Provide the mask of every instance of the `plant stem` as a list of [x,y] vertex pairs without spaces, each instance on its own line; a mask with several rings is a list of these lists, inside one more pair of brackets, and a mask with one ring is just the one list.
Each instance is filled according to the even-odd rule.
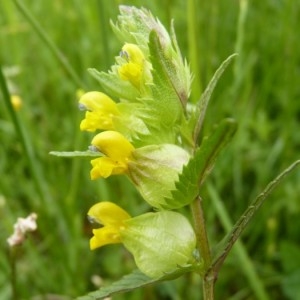
[[[204,275],[212,262],[212,258],[208,240],[207,235],[202,204],[202,200],[199,195],[193,202],[191,206],[195,227],[195,231],[197,239],[198,248],[204,263]],[[203,278],[203,292],[204,300],[214,300],[214,286],[215,278],[207,276]]]
[[10,279],[11,283],[12,297],[13,300],[18,300],[18,293],[16,275],[17,275],[16,270],[16,255],[14,247],[10,247],[8,253],[11,270],[11,274]]
[[214,298],[214,285],[215,281],[214,278],[209,278],[205,277],[203,280],[203,296],[204,300],[213,300]]
[[[43,203],[50,201],[48,196],[48,192],[44,183],[42,173],[36,161],[35,154],[33,149],[32,144],[26,134],[24,128],[15,111],[10,100],[10,96],[7,85],[6,80],[2,71],[2,67],[0,64],[0,90],[2,90],[3,96],[4,101],[7,108],[11,117],[19,139],[22,146],[24,155],[26,157],[31,174],[38,194]],[[37,200],[34,205],[38,206],[41,204]]]

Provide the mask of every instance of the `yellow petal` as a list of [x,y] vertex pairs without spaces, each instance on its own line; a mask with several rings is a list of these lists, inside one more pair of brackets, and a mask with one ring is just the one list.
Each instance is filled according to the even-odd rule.
[[93,219],[100,224],[104,225],[108,225],[123,226],[123,221],[131,218],[131,216],[123,209],[119,206],[112,202],[104,201],[102,202],[96,203],[96,204],[92,206],[88,212],[88,216]]
[[113,123],[113,118],[121,113],[118,110],[117,105],[113,100],[103,93],[94,91],[95,92],[90,92],[86,93],[80,98],[79,102],[83,107],[83,108],[87,110],[85,117],[85,119],[81,122],[80,127],[81,130],[94,131],[97,129],[106,130],[110,130],[114,128]]
[[98,134],[94,137],[92,141],[92,145],[96,146],[99,150],[101,152],[116,162],[120,163],[127,164],[128,160],[131,156],[131,154],[134,150],[133,146],[123,135],[118,132],[114,131],[105,131]]
[[125,164],[121,162],[117,162],[107,157],[101,157],[90,161],[93,167],[90,173],[92,181],[93,180],[102,177],[102,178],[106,178],[112,175],[124,174],[127,170],[127,164]]
[[144,55],[140,48],[137,45],[129,43],[127,43],[123,46],[122,51],[122,53],[126,53],[130,62],[141,65],[145,59]]
[[90,239],[90,249],[93,250],[99,247],[110,244],[120,243],[121,241],[119,232],[118,228],[107,226],[105,227],[93,230],[93,232],[94,236]]
[[121,242],[120,232],[125,229],[124,221],[130,219],[131,217],[127,212],[117,205],[111,202],[99,202],[90,208],[88,215],[89,219],[96,221],[100,224],[104,225],[104,227],[92,230],[94,235],[90,240],[90,246],[91,250],[103,246],[103,245],[119,243]]
[[129,62],[129,63],[122,65],[119,69],[119,75],[122,80],[127,80],[131,82],[135,87],[139,87],[140,83],[141,83],[142,71],[142,66],[138,64]]
[[80,130],[85,131],[89,131],[93,132],[97,129],[104,130],[109,130],[114,129],[112,117],[113,116],[97,112],[91,112],[87,111],[85,117],[85,119],[81,121],[80,128]]
[[80,98],[79,103],[84,105],[85,106],[87,110],[94,111],[101,111],[109,113],[115,114],[119,113],[115,102],[109,97],[105,94],[97,91],[94,91],[86,93]]
[[140,88],[141,82],[144,75],[143,76],[145,62],[145,58],[143,53],[140,48],[136,45],[134,44],[126,43],[123,47],[121,52],[121,56],[125,59],[126,63],[122,64],[118,69],[119,75],[122,80],[126,80],[130,81],[132,85],[133,85],[137,88]]

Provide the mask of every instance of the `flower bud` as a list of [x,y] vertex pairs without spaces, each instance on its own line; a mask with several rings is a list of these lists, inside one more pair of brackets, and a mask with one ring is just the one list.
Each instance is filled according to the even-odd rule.
[[124,80],[127,80],[133,85],[140,90],[141,85],[144,81],[144,73],[146,73],[146,68],[147,66],[145,58],[143,53],[137,45],[133,44],[126,43],[122,49],[120,56],[126,61],[120,66],[118,70],[120,78]]

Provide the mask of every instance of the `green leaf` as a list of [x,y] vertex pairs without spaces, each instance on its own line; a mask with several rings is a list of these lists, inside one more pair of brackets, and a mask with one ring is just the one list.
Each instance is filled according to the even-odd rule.
[[196,150],[194,155],[183,169],[181,174],[179,175],[179,179],[176,183],[176,190],[172,191],[173,199],[166,199],[166,203],[174,208],[178,208],[191,203],[198,195],[200,187],[210,172],[217,157],[220,152],[232,137],[236,130],[237,126],[236,122],[232,119],[224,119],[217,127],[215,130],[208,138],[204,139],[200,147]]
[[[157,32],[154,29],[149,36],[149,41],[150,57],[153,67],[154,83],[159,81],[160,85],[158,89],[164,88],[167,83],[168,88],[176,95],[175,99],[177,105],[180,104],[181,109],[185,106],[188,98],[189,90],[190,75],[188,65],[183,62],[179,48],[178,48],[176,53],[172,48],[167,46],[162,43]],[[176,40],[175,35],[173,32],[173,40]]]
[[134,270],[131,274],[127,275],[126,275],[119,280],[115,282],[108,286],[102,288],[96,291],[90,293],[84,296],[77,298],[79,300],[83,300],[102,299],[118,293],[130,291],[144,286],[155,282],[160,280],[156,279],[150,278],[138,270]]
[[228,255],[230,251],[234,244],[241,235],[249,223],[253,218],[255,214],[260,207],[275,188],[282,182],[284,178],[292,172],[295,168],[299,166],[300,160],[297,160],[281,173],[272,181],[268,184],[266,188],[254,199],[243,214],[236,223],[231,231],[220,243],[217,248],[216,254],[212,264],[207,273],[208,275],[213,273],[216,274],[222,265],[225,259]]
[[73,151],[69,152],[65,151],[60,152],[58,151],[52,151],[48,154],[60,157],[96,157],[103,156],[102,153],[93,151]]
[[180,267],[175,271],[169,274],[167,274],[162,277],[154,279],[149,277],[145,275],[139,270],[135,270],[130,274],[124,276],[124,277],[108,286],[103,287],[98,290],[77,298],[79,300],[90,300],[103,299],[110,296],[120,293],[131,291],[145,286],[150,284],[157,283],[162,281],[171,280],[178,278],[182,274],[193,271],[195,268],[195,266],[188,265],[188,266],[180,268]]
[[237,54],[233,54],[227,58],[216,71],[204,92],[201,97],[199,101],[196,113],[197,115],[196,119],[197,119],[196,125],[194,131],[194,141],[196,142],[197,140],[202,127],[207,107],[213,91],[215,87],[221,76],[227,67],[228,65]]

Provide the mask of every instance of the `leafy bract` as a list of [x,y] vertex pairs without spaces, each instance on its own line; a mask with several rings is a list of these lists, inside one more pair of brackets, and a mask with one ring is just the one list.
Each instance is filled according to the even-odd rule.
[[183,167],[182,173],[179,175],[179,179],[175,184],[176,190],[172,191],[172,199],[166,199],[166,203],[168,203],[168,207],[179,208],[191,203],[198,195],[200,187],[210,172],[219,153],[229,141],[232,137],[236,130],[237,126],[236,122],[232,119],[224,119],[216,128],[211,135],[204,139],[200,147],[195,152],[193,157],[189,161],[187,165]]
[[167,273],[171,273],[179,267],[195,262],[194,252],[196,247],[196,236],[190,222],[181,213],[167,210],[162,211],[146,213],[124,221],[125,229],[120,233],[122,242],[133,256],[137,266],[143,273],[152,278],[159,278]]
[[79,300],[90,300],[103,299],[110,296],[120,293],[122,293],[130,291],[146,286],[150,284],[157,283],[163,281],[176,279],[177,278],[185,273],[193,271],[196,267],[193,265],[188,265],[183,267],[179,267],[176,271],[167,274],[159,278],[154,279],[149,277],[145,275],[139,270],[135,270],[131,273],[123,277],[119,280],[111,284],[111,285],[100,288],[100,289],[83,296],[76,298]]
[[124,99],[129,100],[135,102],[138,97],[139,97],[139,93],[138,90],[127,81],[121,80],[117,74],[118,73],[112,71],[108,73],[102,72],[100,72],[93,68],[89,68],[91,69],[88,69],[89,73],[99,82],[106,93],[111,96],[118,99]]
[[150,57],[152,68],[153,83],[150,87],[152,91],[151,97],[144,99],[145,101],[146,109],[149,116],[149,121],[152,119],[152,126],[161,127],[165,128],[167,130],[173,129],[174,124],[180,120],[182,116],[182,105],[178,96],[175,86],[174,78],[175,68],[170,59],[164,51],[156,31],[151,31],[149,38],[149,43]]
[[96,157],[103,156],[102,153],[93,151],[52,151],[48,154],[60,157]]
[[198,136],[201,130],[206,112],[207,107],[213,91],[215,87],[221,76],[229,64],[232,60],[237,54],[232,54],[225,60],[217,70],[213,76],[205,90],[202,95],[198,103],[197,109],[195,114],[197,119],[196,124],[194,131],[194,141],[196,142],[198,138]]

